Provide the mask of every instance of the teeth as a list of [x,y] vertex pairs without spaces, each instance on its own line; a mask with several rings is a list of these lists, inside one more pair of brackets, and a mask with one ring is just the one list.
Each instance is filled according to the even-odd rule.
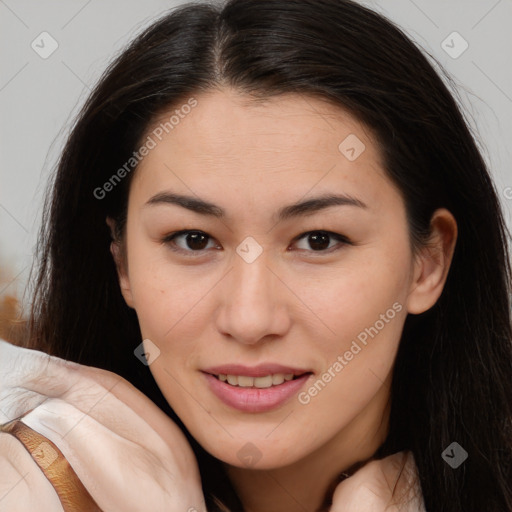
[[273,376],[271,375],[270,375],[262,377],[254,378],[254,386],[258,388],[267,388],[272,387],[273,383]]
[[274,385],[278,385],[282,384],[285,380],[284,374],[274,374],[272,377],[272,384]]
[[[254,383],[255,379],[253,377],[245,376],[234,377],[235,381],[236,379],[236,384],[241,387],[252,387]],[[234,384],[231,381],[230,384]]]
[[233,386],[246,387],[267,388],[279,385],[286,381],[290,381],[294,378],[294,374],[287,374],[279,373],[260,377],[241,376],[221,374],[217,376],[220,381],[228,383]]

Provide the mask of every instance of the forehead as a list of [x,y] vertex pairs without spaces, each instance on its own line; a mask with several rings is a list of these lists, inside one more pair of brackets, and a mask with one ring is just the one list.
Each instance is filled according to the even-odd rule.
[[[144,138],[150,137],[156,143],[139,165],[132,185],[140,199],[167,187],[198,195],[204,198],[235,195],[232,197],[256,204],[258,198],[276,201],[284,194],[295,200],[311,192],[337,191],[353,195],[365,194],[364,203],[379,203],[388,187],[390,193],[396,193],[384,172],[377,146],[369,129],[341,108],[319,98],[297,94],[285,94],[259,101],[232,89],[221,89],[193,95],[193,103],[187,98],[164,113],[151,124]],[[193,108],[183,108],[187,105],[194,104]]]
[[303,153],[317,153],[338,154],[340,142],[352,133],[362,140],[370,141],[370,134],[368,129],[342,108],[319,98],[298,94],[284,94],[260,100],[256,100],[231,88],[214,90],[194,96],[196,106],[180,118],[172,113],[179,113],[187,103],[186,99],[161,115],[151,126],[147,133],[152,133],[160,127],[164,129],[163,137],[168,141],[170,146],[178,148],[185,144],[189,149],[193,148],[195,156],[225,158],[231,156],[244,154],[244,160],[256,156],[263,161],[265,154],[271,153],[276,163],[280,163],[285,155],[287,160],[295,156],[298,160]]

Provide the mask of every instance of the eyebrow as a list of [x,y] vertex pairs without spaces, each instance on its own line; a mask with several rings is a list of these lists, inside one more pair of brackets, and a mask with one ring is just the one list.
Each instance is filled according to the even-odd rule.
[[[334,206],[353,206],[366,209],[367,205],[360,200],[349,195],[342,194],[340,195],[327,194],[289,205],[278,210],[277,215],[278,221],[283,221],[291,218],[310,215],[324,209]],[[207,216],[211,216],[222,219],[226,217],[226,212],[223,208],[195,197],[168,192],[162,192],[153,196],[146,202],[145,206],[151,206],[165,204],[177,205],[199,214]]]

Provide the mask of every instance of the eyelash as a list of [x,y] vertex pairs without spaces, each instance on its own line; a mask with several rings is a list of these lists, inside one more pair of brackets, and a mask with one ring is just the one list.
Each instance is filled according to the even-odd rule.
[[[351,241],[345,236],[338,233],[322,230],[311,230],[303,233],[295,238],[292,243],[295,243],[311,234],[322,234],[327,235],[339,242],[336,246],[323,250],[314,251],[314,250],[301,249],[299,250],[320,254],[329,254],[340,249],[345,245],[353,245]],[[177,237],[193,233],[205,235],[211,240],[214,239],[203,231],[197,230],[182,230],[170,234],[164,237],[161,242],[167,245],[172,251],[194,257],[203,255],[207,249],[195,250],[187,250],[176,246],[174,241]]]

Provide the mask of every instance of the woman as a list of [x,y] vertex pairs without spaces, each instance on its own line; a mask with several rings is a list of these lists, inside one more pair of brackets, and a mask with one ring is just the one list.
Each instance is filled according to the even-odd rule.
[[[510,274],[505,224],[488,172],[454,99],[425,57],[397,27],[370,10],[346,0],[233,0],[221,8],[201,4],[180,8],[151,26],[109,67],[80,113],[59,163],[40,237],[40,255],[29,347],[85,365],[106,369],[129,380],[179,425],[197,457],[207,510],[385,510],[405,504],[429,511],[512,510],[512,351],[510,325]],[[416,467],[422,495],[411,493]]]

